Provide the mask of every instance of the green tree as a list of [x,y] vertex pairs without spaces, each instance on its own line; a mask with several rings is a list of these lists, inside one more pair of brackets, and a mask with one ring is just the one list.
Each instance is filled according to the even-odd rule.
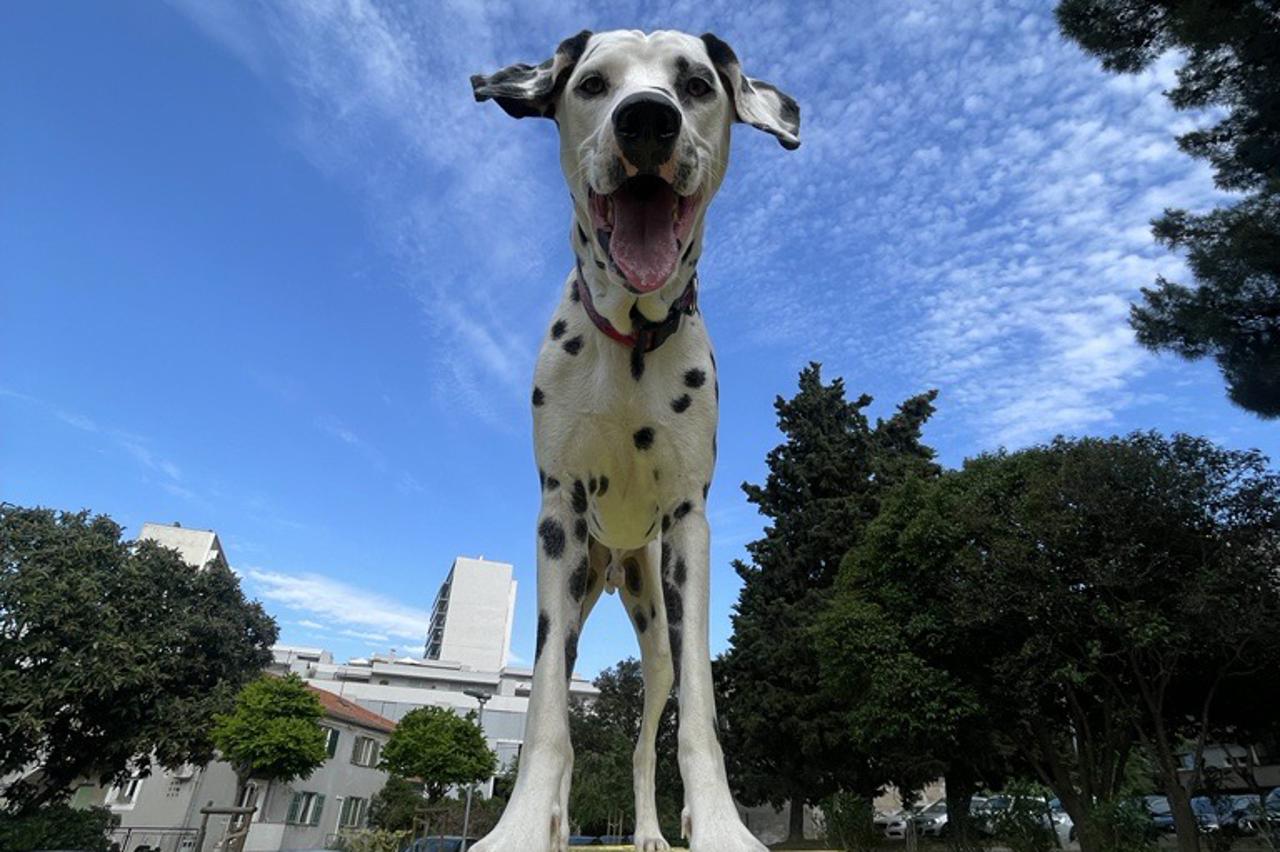
[[390,830],[414,830],[420,823],[425,801],[421,784],[413,782],[398,775],[392,774],[388,778],[384,786],[371,800],[369,810],[369,823],[372,827]]
[[472,712],[463,718],[442,707],[426,706],[412,710],[401,719],[382,751],[381,767],[396,775],[422,781],[428,803],[439,802],[450,787],[483,781],[494,773],[497,763],[496,755],[489,748]]
[[[1257,709],[1280,704],[1280,655],[1274,641],[1274,625],[1280,617],[1280,481],[1259,453],[1226,451],[1200,438],[1139,433],[1122,438],[1065,440],[1015,453],[983,455],[932,484],[906,486],[891,499],[843,570],[840,608],[885,598],[908,626],[888,635],[890,654],[904,651],[945,676],[953,695],[939,705],[925,694],[924,712],[951,712],[972,702],[997,718],[1010,746],[1058,796],[1078,827],[1084,852],[1105,848],[1106,821],[1125,785],[1129,760],[1137,747],[1145,751],[1172,804],[1181,851],[1196,852],[1198,830],[1188,802],[1197,782],[1180,783],[1180,753],[1189,749],[1195,766],[1201,765],[1204,746],[1217,738],[1247,738],[1264,717]],[[934,597],[951,601],[951,617],[930,623]],[[974,660],[955,660],[940,648],[969,648]]]
[[1142,344],[1154,350],[1168,350],[1190,359],[1213,356],[1227,381],[1229,396],[1237,404],[1264,417],[1280,417],[1280,97],[1280,18],[1273,3],[1250,0],[1062,0],[1055,11],[1062,32],[1116,73],[1139,73],[1169,49],[1181,51],[1185,59],[1178,71],[1178,84],[1165,94],[1177,109],[1212,109],[1219,118],[1213,126],[1190,131],[1176,140],[1183,152],[1211,163],[1218,187],[1245,195],[1242,199],[1200,216],[1172,208],[1153,223],[1156,239],[1172,249],[1185,249],[1196,285],[1192,288],[1158,277],[1155,288],[1143,290],[1145,304],[1132,308],[1131,322]]
[[107,852],[109,842],[107,833],[112,824],[112,814],[105,808],[75,809],[63,802],[16,814],[0,813],[0,850],[7,852],[38,849],[73,849],[85,852]]
[[938,481],[912,478],[886,495],[880,514],[842,564],[836,585],[815,627],[824,697],[844,715],[851,739],[867,752],[882,774],[901,790],[913,790],[940,776],[945,778],[948,810],[947,830],[957,845],[967,847],[976,839],[969,813],[971,798],[981,787],[1000,787],[1014,763],[1003,746],[1002,732],[1012,722],[1003,704],[993,700],[989,671],[991,656],[1006,649],[978,631],[969,630],[955,608],[946,550],[935,550],[935,543],[953,533],[951,517],[938,514],[932,496],[939,486]]
[[212,737],[223,759],[232,765],[237,777],[237,801],[241,797],[250,779],[287,782],[308,776],[326,760],[326,735],[318,723],[323,715],[323,706],[311,690],[295,673],[284,677],[263,675],[243,688],[237,697],[233,711],[216,718]]
[[151,756],[167,767],[206,762],[214,755],[210,732],[214,715],[230,707],[237,690],[270,662],[269,647],[278,636],[275,623],[256,602],[246,601],[234,574],[217,564],[195,571],[176,552],[149,541],[125,542],[121,527],[106,517],[2,504],[0,508],[0,775],[23,773],[2,793],[12,811],[64,800],[77,779],[92,777],[107,783],[147,769]]
[[[632,765],[633,752],[640,731],[643,712],[643,677],[640,661],[628,658],[601,672],[593,682],[600,694],[591,702],[575,702],[570,708],[570,728],[575,756],[569,813],[574,824],[585,834],[605,834],[612,820],[621,818],[628,827],[635,823]],[[676,701],[671,697],[658,723],[656,781],[658,818],[663,831],[670,837],[678,836],[683,799],[683,789],[676,760]]]
[[785,441],[767,454],[768,476],[763,485],[743,484],[747,497],[769,521],[763,537],[747,545],[752,563],[734,562],[743,583],[735,609],[730,646],[716,666],[730,775],[738,796],[747,803],[791,804],[790,835],[799,839],[803,828],[803,804],[816,804],[840,788],[870,797],[881,783],[867,768],[863,752],[850,738],[845,716],[822,697],[819,687],[819,662],[811,627],[833,583],[842,558],[858,542],[866,526],[878,512],[881,496],[894,484],[911,476],[928,477],[938,474],[932,451],[920,441],[921,428],[933,411],[934,391],[908,399],[891,418],[870,424],[863,411],[872,401],[867,395],[849,403],[841,379],[824,385],[818,363],[801,371],[798,392],[790,401],[779,397],[774,405]]

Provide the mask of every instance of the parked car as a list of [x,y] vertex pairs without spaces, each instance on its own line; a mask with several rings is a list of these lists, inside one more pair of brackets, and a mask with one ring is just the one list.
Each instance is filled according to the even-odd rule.
[[[1143,799],[1151,818],[1153,827],[1160,833],[1175,833],[1172,809],[1166,796],[1149,795]],[[1214,804],[1208,797],[1193,797],[1190,804],[1200,831],[1206,833],[1217,832],[1220,828],[1220,820]]]
[[911,817],[917,834],[923,836],[941,837],[945,833],[948,819],[946,800],[938,800]]
[[1274,835],[1280,835],[1280,787],[1276,787],[1261,800],[1261,806],[1253,813],[1241,818],[1240,825],[1241,833],[1250,834],[1258,834],[1265,826]]

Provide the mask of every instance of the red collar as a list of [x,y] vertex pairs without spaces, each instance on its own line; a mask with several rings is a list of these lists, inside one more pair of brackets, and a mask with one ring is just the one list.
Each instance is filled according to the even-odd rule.
[[646,319],[633,305],[631,312],[633,333],[625,334],[616,329],[608,320],[597,312],[593,304],[589,286],[587,286],[579,262],[577,278],[574,283],[575,290],[589,318],[598,329],[619,344],[629,349],[639,349],[643,352],[650,352],[656,349],[668,338],[678,330],[682,316],[694,313],[697,308],[696,273],[691,279],[685,290],[671,306],[666,319],[656,322]]

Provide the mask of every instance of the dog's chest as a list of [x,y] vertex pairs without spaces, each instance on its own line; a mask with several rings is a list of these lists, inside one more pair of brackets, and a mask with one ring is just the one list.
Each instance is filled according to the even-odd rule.
[[661,530],[663,517],[677,514],[704,499],[714,462],[718,393],[711,347],[699,314],[684,316],[679,331],[643,358],[642,369],[638,369],[632,352],[600,332],[589,320],[580,304],[567,298],[559,306],[541,350],[535,372],[534,407],[535,450],[546,499],[566,499],[574,512],[584,508],[593,536],[611,548],[641,547]]

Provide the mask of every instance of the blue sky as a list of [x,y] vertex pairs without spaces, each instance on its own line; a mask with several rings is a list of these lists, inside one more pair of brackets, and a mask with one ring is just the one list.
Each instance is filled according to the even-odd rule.
[[[1276,429],[1228,406],[1214,369],[1139,350],[1125,322],[1128,302],[1159,273],[1185,278],[1183,264],[1152,243],[1146,223],[1168,205],[1205,207],[1217,197],[1206,169],[1178,153],[1171,138],[1196,118],[1172,112],[1159,92],[1172,82],[1172,58],[1139,77],[1110,77],[1056,34],[1047,2],[888,0],[860,4],[602,3],[135,2],[107,4],[5,3],[0,19],[0,500],[107,512],[134,532],[146,519],[217,530],[246,586],[279,620],[284,641],[327,646],[342,657],[391,648],[421,654],[427,608],[455,554],[514,562],[520,587],[513,651],[532,658],[536,485],[527,401],[534,354],[569,263],[567,207],[552,122],[510,119],[493,105],[472,103],[468,75],[546,57],[560,39],[583,28],[711,29],[735,47],[749,74],[774,82],[802,103],[804,146],[788,154],[766,135],[738,129],[728,179],[710,213],[701,302],[717,348],[722,383],[721,456],[709,503],[713,532],[713,648],[725,646],[738,582],[729,564],[763,525],[736,485],[762,479],[764,454],[778,441],[771,404],[810,359],[874,398],[877,415],[918,390],[939,387],[939,412],[926,434],[948,464],[1001,444],[1014,448],[1058,434],[1108,434],[1144,428],[1201,433],[1229,446],[1280,450]],[[635,651],[630,629],[614,600],[603,600],[584,633],[578,670],[589,674]]]

